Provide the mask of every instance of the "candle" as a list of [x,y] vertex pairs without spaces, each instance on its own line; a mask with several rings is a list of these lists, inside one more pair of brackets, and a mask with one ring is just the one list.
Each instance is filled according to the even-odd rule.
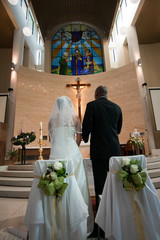
[[40,122],[40,140],[42,140],[42,122]]

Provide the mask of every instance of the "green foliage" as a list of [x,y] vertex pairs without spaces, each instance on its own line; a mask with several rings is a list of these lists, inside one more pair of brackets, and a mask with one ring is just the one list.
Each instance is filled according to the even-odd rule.
[[[147,174],[144,168],[142,171],[141,162],[142,161],[138,160],[131,159],[129,165],[128,164],[124,165],[122,165],[122,170],[120,170],[117,172],[119,177],[119,181],[120,179],[121,181],[122,179],[124,188],[128,191],[132,189],[135,189],[138,193],[138,191],[142,190],[145,185],[145,183],[147,179]],[[135,172],[132,172],[131,167],[134,166],[135,168]],[[136,169],[137,167],[137,171]]]
[[24,133],[22,130],[21,133],[18,135],[14,137],[12,137],[11,141],[13,145],[19,146],[18,145],[24,146],[27,145],[32,142],[36,139],[36,136],[34,131]]
[[13,149],[8,151],[6,157],[6,158],[10,158],[11,160],[12,157],[16,157],[17,156],[19,161],[20,159],[21,161],[21,157],[18,153],[18,150],[14,148]]
[[61,167],[62,166],[60,169],[56,169],[54,166],[54,163],[53,165],[51,164],[48,165],[46,171],[40,179],[38,186],[38,188],[41,188],[44,194],[48,196],[57,195],[57,196],[61,196],[64,194],[66,187],[67,189],[68,184],[63,182],[65,181],[64,180],[67,175],[65,165],[65,163],[61,161],[55,163],[61,163]]
[[136,137],[131,137],[130,139],[130,143],[134,145],[138,144],[136,145],[138,145],[140,149],[143,149],[144,145],[144,140],[142,138]]

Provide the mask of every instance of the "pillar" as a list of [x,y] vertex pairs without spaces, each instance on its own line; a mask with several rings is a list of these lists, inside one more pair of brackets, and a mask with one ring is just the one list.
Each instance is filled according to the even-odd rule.
[[7,134],[6,147],[6,151],[10,150],[12,146],[11,141],[10,141],[14,134],[15,115],[16,105],[17,84],[17,72],[19,68],[19,66],[22,66],[23,59],[24,45],[24,36],[21,29],[15,29],[14,32],[13,42],[12,55],[12,61],[15,65],[15,70],[13,71],[11,71],[10,86],[13,90],[14,91],[10,91],[9,95],[8,112],[8,122],[7,120],[8,125]]
[[137,75],[138,83],[140,94],[142,101],[144,113],[144,117],[146,126],[147,137],[149,146],[149,154],[152,149],[155,149],[155,144],[153,132],[151,119],[150,114],[149,105],[148,100],[146,87],[143,73],[143,69],[142,66],[138,66],[138,62],[137,64],[138,59],[141,59],[140,54],[139,46],[136,29],[135,26],[130,26],[127,31],[127,37],[129,53],[131,62],[135,62],[136,71]]
[[105,38],[103,38],[102,42],[103,46],[104,58],[104,71],[106,71],[106,72],[111,70],[110,63],[109,55],[108,40]]
[[51,73],[51,41],[50,40],[46,40],[45,43],[45,58],[44,71],[48,73]]

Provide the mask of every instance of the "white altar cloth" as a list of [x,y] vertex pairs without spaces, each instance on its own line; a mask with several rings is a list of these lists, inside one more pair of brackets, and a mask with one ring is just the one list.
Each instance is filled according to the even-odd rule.
[[[105,237],[109,239],[124,240],[137,240],[136,227],[134,220],[134,216],[131,202],[130,193],[123,188],[123,182],[118,179],[118,174],[111,172],[109,172],[105,183],[99,208],[96,216],[95,221],[102,229],[105,233]],[[147,172],[147,179],[146,183],[150,190],[145,186],[142,190],[138,192],[138,201],[136,197],[135,198],[139,204],[141,210],[142,216],[145,235],[145,240],[160,240],[160,202],[158,198],[156,190]],[[122,161],[123,157],[111,157],[109,165],[109,169],[116,172],[121,169]],[[147,164],[145,156],[141,155],[134,156],[130,156],[129,158],[142,160],[142,168],[146,168]]]
[[[67,189],[65,191],[64,195],[56,200],[56,211],[54,211],[53,204],[53,197],[44,195],[41,189],[38,188],[39,179],[35,178],[34,179],[32,187],[29,198],[25,219],[25,225],[27,225],[29,230],[29,240],[49,240],[53,239],[52,231],[54,227],[56,237],[55,240],[86,240],[87,236],[87,226],[88,208],[85,203],[77,183],[74,175],[72,175],[72,161],[66,161],[66,169],[67,173],[72,176],[65,178],[65,182],[68,183]],[[38,176],[42,176],[46,170],[48,164],[53,163],[61,160],[36,160],[34,167],[34,175]]]

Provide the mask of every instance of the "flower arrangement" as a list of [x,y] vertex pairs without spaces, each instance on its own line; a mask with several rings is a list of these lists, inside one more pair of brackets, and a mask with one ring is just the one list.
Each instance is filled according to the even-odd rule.
[[24,133],[22,129],[20,133],[20,134],[14,137],[12,137],[11,141],[13,145],[19,146],[18,145],[24,146],[27,145],[35,140],[36,138],[35,132],[32,130],[29,134],[29,132]]
[[138,144],[136,145],[138,145],[140,149],[143,149],[144,144],[144,140],[142,138],[138,137],[131,137],[130,139],[130,143],[134,145]]
[[68,185],[67,183],[64,183],[64,179],[68,174],[66,173],[65,162],[63,161],[58,161],[53,164],[49,164],[46,170],[46,171],[40,179],[38,186],[38,188],[41,188],[44,194],[48,196],[56,195],[58,196],[62,196],[64,193]]
[[119,179],[123,181],[123,185],[126,190],[128,191],[132,189],[135,189],[137,192],[141,190],[145,185],[145,184],[147,178],[146,169],[142,169],[141,164],[141,160],[130,159],[128,158],[124,158],[122,162],[122,170],[119,170],[118,173]]

